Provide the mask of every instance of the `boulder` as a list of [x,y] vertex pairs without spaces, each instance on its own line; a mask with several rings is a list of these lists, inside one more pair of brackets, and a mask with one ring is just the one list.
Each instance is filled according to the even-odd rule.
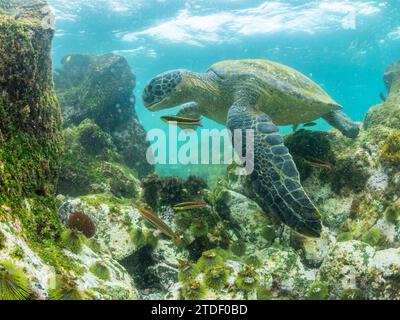
[[64,128],[79,126],[83,120],[90,119],[106,133],[110,135],[118,153],[122,156],[122,161],[129,167],[136,170],[141,177],[145,176],[153,171],[153,167],[147,162],[146,153],[149,145],[146,141],[146,134],[136,115],[135,108],[135,98],[133,91],[136,85],[135,76],[124,57],[113,54],[108,54],[99,56],[75,54],[65,57],[62,61],[62,68],[55,71],[55,83],[64,119]]
[[[133,280],[124,268],[105,251],[92,250],[83,236],[64,229],[57,216],[55,194],[63,148],[61,113],[53,85],[51,50],[52,39],[54,32],[54,16],[46,1],[36,0],[0,0],[0,218],[0,281],[7,281],[7,286],[0,285],[0,299],[137,299],[137,293]],[[9,284],[14,285],[13,290],[9,290]]]
[[[54,32],[52,25],[45,24],[44,21],[52,20],[53,16],[45,1],[0,1],[0,165],[0,206],[5,205],[0,211],[0,215],[7,215],[6,207],[13,212],[13,219],[18,218],[26,232],[33,237],[41,237],[52,236],[57,228],[53,198],[58,178],[61,156],[63,150],[62,127],[60,109],[53,86],[52,67],[50,55],[52,39]],[[24,205],[20,206],[24,201],[37,209],[29,216]]]
[[384,126],[391,128],[400,129],[400,80],[400,60],[387,68],[385,72],[384,79],[385,84],[388,91],[388,95],[386,99],[383,103],[373,107],[368,112],[365,119],[364,124],[365,128],[369,128],[379,126],[379,125]]

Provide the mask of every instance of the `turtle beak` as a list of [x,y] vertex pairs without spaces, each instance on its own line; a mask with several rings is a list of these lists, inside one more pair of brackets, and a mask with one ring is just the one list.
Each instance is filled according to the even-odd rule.
[[164,98],[163,100],[156,102],[152,104],[145,103],[147,102],[143,100],[143,103],[144,105],[149,111],[154,112],[160,111],[166,108],[165,106],[168,101],[168,98]]

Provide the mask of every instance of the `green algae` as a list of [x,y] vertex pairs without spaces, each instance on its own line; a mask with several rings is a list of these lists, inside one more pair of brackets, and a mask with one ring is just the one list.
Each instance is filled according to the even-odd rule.
[[182,297],[187,300],[200,300],[204,297],[206,293],[206,289],[205,285],[200,282],[196,280],[193,280],[183,285],[181,293],[182,293]]
[[344,242],[348,241],[353,240],[354,236],[352,232],[341,232],[337,234],[336,238],[338,242]]
[[25,255],[23,249],[20,247],[19,246],[15,247],[10,253],[10,256],[15,259],[18,260],[22,259],[24,256]]
[[343,300],[365,300],[365,297],[363,293],[360,289],[355,288],[355,289],[350,288],[342,291],[340,297]]
[[3,232],[0,229],[0,250],[1,250],[5,248],[7,239]]
[[20,221],[22,230],[32,250],[45,262],[59,270],[77,270],[76,266],[64,255],[58,242],[62,228],[56,213],[56,202],[54,198],[64,144],[63,142],[61,114],[53,86],[50,52],[53,31],[41,29],[41,20],[32,15],[30,19],[25,18],[16,20],[0,14],[0,88],[2,92],[0,100],[0,216],[7,222],[10,216]]
[[378,246],[383,241],[383,237],[382,233],[378,228],[374,227],[372,228],[362,236],[362,241],[372,246]]
[[106,133],[96,124],[91,120],[85,120],[80,125],[63,130],[66,143],[66,148],[62,163],[58,191],[66,195],[76,196],[109,191],[118,196],[129,198],[136,198],[138,195],[138,183],[136,170],[130,168],[123,164],[121,156],[117,151],[110,135]]
[[179,270],[178,279],[181,283],[185,283],[191,280],[196,278],[201,271],[197,264],[196,264],[191,261],[179,261]]
[[62,232],[61,237],[61,244],[64,248],[69,250],[74,253],[77,254],[81,253],[83,248],[84,236],[76,230],[67,229]]
[[398,221],[400,220],[400,206],[398,201],[394,203],[386,208],[384,213],[386,221],[394,224]]
[[152,231],[148,230],[144,231],[140,228],[135,228],[131,231],[130,235],[132,240],[136,247],[136,248],[149,247],[153,248],[157,245],[158,239],[158,238],[154,236]]
[[205,273],[204,279],[206,286],[215,290],[219,290],[223,288],[227,283],[228,275],[229,277],[229,270],[226,266],[220,265],[222,266],[214,266],[209,268]]
[[368,170],[353,157],[351,158],[337,159],[333,166],[332,170],[325,172],[321,175],[321,179],[329,182],[334,192],[339,194],[342,192],[352,191],[356,193],[359,193],[363,191],[370,176]]
[[329,290],[327,287],[327,286],[320,282],[316,282],[310,286],[307,292],[307,299],[310,300],[327,300],[329,297]]
[[83,294],[79,291],[77,281],[76,283],[76,278],[66,275],[57,275],[56,277],[55,286],[49,290],[49,300],[83,300]]
[[233,254],[239,257],[241,257],[245,255],[247,247],[246,242],[238,240],[234,242],[233,242],[230,248]]
[[202,270],[206,270],[210,268],[223,265],[226,258],[227,258],[228,254],[227,252],[221,249],[212,249],[214,250],[210,250],[203,252],[200,258],[197,263],[198,267]]
[[102,280],[107,281],[110,279],[110,272],[107,266],[102,262],[97,262],[93,264],[92,264],[89,269],[91,273],[92,273],[97,277]]
[[203,219],[199,218],[195,218],[197,219],[194,219],[190,226],[190,231],[193,236],[197,238],[207,236],[209,230],[207,222]]
[[273,295],[271,290],[262,286],[259,286],[257,289],[257,300],[271,300],[273,299]]
[[255,270],[252,266],[251,266],[246,265],[244,269],[240,271],[235,281],[235,283],[238,289],[243,291],[245,292],[249,292],[257,288],[257,286],[259,282],[259,278]]
[[400,132],[396,131],[391,133],[385,142],[385,143],[382,148],[380,157],[382,162],[383,163],[388,166],[400,166]]

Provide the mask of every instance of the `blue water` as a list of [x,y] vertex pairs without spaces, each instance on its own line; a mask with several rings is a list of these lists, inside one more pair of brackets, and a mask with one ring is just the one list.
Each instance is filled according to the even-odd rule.
[[[55,10],[57,18],[57,31],[54,43],[53,54],[56,67],[63,56],[73,53],[91,53],[98,54],[114,52],[126,57],[137,77],[136,95],[139,97],[146,82],[159,73],[172,69],[185,68],[195,71],[206,71],[211,64],[224,59],[263,58],[277,61],[295,68],[307,75],[321,85],[338,102],[344,106],[345,112],[360,122],[369,108],[380,102],[379,93],[385,91],[382,79],[385,68],[400,57],[400,1],[352,1],[348,0],[310,1],[215,0],[211,1],[155,0],[48,0]],[[158,120],[162,113],[153,114],[146,110],[139,99],[136,106],[138,115],[146,130],[167,127]],[[170,167],[167,171],[171,174],[183,174],[179,168]],[[329,129],[328,125],[321,121],[316,129]],[[206,120],[205,127],[216,127],[215,123]],[[289,128],[284,128],[282,132],[288,132]],[[174,113],[169,110],[163,113]]]

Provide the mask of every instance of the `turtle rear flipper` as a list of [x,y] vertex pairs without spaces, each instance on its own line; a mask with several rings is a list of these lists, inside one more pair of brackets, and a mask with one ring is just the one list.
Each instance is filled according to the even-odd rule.
[[322,117],[326,121],[335,128],[342,132],[343,135],[349,138],[355,139],[359,135],[360,129],[360,125],[357,123],[353,121],[343,112],[339,110],[335,111],[332,111]]
[[298,171],[289,150],[284,146],[283,139],[279,132],[278,128],[273,124],[271,118],[265,114],[253,112],[249,103],[244,99],[235,103],[229,110],[227,126],[231,131],[238,130],[242,130],[242,146],[243,150],[235,150],[241,155],[246,149],[246,145],[251,141],[246,141],[246,129],[254,130],[254,169],[251,175],[255,193],[259,199],[259,203],[264,210],[272,209],[275,214],[286,224],[298,232],[307,236],[314,237],[319,237],[321,232],[322,227],[319,213],[301,185]]

